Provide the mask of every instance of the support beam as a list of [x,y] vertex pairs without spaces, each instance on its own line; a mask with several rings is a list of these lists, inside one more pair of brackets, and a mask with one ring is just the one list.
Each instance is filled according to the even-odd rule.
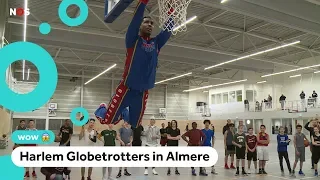
[[[265,21],[276,24],[291,28],[296,29],[300,31],[319,36],[320,34],[320,24],[312,22],[299,18],[289,15],[279,11],[270,9],[263,7],[247,2],[243,0],[231,0],[226,3],[221,4],[221,0],[213,0],[209,1],[203,0],[194,0],[192,1],[203,5],[208,7],[217,8],[230,11],[236,13],[246,15],[254,18],[258,18]],[[294,0],[294,2],[288,0],[281,3],[286,3],[295,4],[295,2],[307,3],[309,2],[298,0]],[[320,10],[313,12],[315,13]],[[249,1],[254,2],[254,0]],[[296,11],[299,12],[301,11]]]
[[83,107],[84,101],[84,82],[85,84],[84,75],[85,75],[83,69],[81,73],[82,74],[81,81],[81,87],[80,92],[81,90],[80,95],[80,106]]
[[[65,73],[58,73],[58,76],[61,77],[71,77],[69,78],[76,77],[81,78],[83,77],[85,79],[90,79],[94,77],[95,76],[81,75],[72,75]],[[101,76],[97,79],[108,80],[114,80],[119,81],[123,79],[120,77],[113,77],[115,78],[105,76]],[[189,85],[188,84],[184,84],[184,81],[179,81],[179,83],[175,83],[169,82],[163,83],[165,84],[172,85],[177,85],[185,87],[189,87]],[[30,71],[30,74],[34,74],[38,75],[38,72],[32,71]],[[16,71],[14,72],[16,73],[22,73],[22,70],[18,70]],[[163,84],[159,84],[162,85],[163,85]],[[160,79],[159,80],[160,82]]]
[[[122,35],[111,33],[98,31],[93,29],[75,28],[71,29],[61,25],[55,24],[51,24],[52,29],[55,29],[65,31],[70,31],[78,33],[95,35],[99,36],[103,36],[113,38],[124,39],[124,36]],[[227,51],[214,49],[201,47],[192,45],[181,44],[169,42],[166,46],[168,46],[182,48],[190,50],[195,50],[204,52],[215,53],[225,55],[236,57],[242,56],[247,54],[240,54],[229,52]],[[264,58],[253,57],[249,59],[258,61],[271,63],[281,65],[291,66],[293,67],[294,65],[289,64],[276,61],[269,60]],[[19,24],[23,24],[23,21],[15,19],[10,18],[8,23]],[[38,27],[38,23],[28,21],[28,26]],[[312,52],[317,53],[319,53],[319,51],[312,50]],[[273,41],[277,41],[274,38]],[[239,31],[244,31],[240,29]]]

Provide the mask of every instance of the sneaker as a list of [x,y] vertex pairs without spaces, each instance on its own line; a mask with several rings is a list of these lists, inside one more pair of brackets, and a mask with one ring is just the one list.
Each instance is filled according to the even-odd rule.
[[124,175],[127,176],[131,176],[131,174],[126,170],[124,170]]
[[300,176],[305,176],[305,173],[304,175],[303,171],[300,170],[299,173]]
[[85,180],[84,176],[83,178],[82,176],[81,180]]
[[263,172],[260,168],[258,174],[263,174]]
[[314,176],[318,177],[318,173],[319,172],[315,171]]
[[178,170],[175,170],[175,174],[177,175],[181,175],[180,174]]
[[32,177],[35,178],[37,177],[36,172],[34,170],[32,173]]
[[268,173],[264,170],[262,170],[262,174],[266,174]]
[[295,171],[292,171],[290,175],[290,177],[291,177],[295,178],[296,176],[295,175]]
[[204,171],[200,171],[199,175],[202,176],[208,176],[208,174],[203,170]]
[[247,171],[247,174],[251,174],[251,170],[249,168]]
[[145,169],[144,175],[148,175],[148,169]]
[[158,175],[158,174],[155,169],[155,168],[152,169],[153,175]]
[[224,167],[226,169],[230,169],[226,163]]
[[91,177],[87,177],[87,180],[92,180]]
[[24,176],[25,178],[29,178],[30,177],[29,172],[30,171],[26,171]]
[[195,169],[192,169],[192,174],[193,176],[197,176]]
[[216,173],[215,168],[212,168],[211,173],[212,174],[218,175],[217,174],[219,173]]
[[116,177],[116,178],[120,178],[122,176],[121,171],[119,171]]
[[285,176],[285,175],[284,171],[281,171],[281,176]]
[[236,171],[236,172],[235,176],[239,176],[239,171]]
[[233,164],[231,164],[230,169],[236,169]]
[[167,175],[170,176],[171,174],[171,170],[169,168],[167,171]]
[[243,171],[242,170],[242,175],[247,176],[248,176],[247,172]]

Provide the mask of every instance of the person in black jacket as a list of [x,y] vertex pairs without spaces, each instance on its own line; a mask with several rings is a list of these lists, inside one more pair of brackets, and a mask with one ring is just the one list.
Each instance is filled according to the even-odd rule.
[[223,132],[222,130],[224,136],[225,130],[226,132],[229,128],[229,124],[231,124],[231,120],[229,119],[228,118],[227,123],[223,128]]
[[312,98],[317,98],[318,96],[316,92],[315,93],[315,89],[314,91],[313,89]]
[[279,99],[279,100],[281,104],[281,109],[284,110],[285,100],[286,100],[286,96],[285,96],[282,94]]
[[64,180],[63,175],[63,174],[68,175],[69,175],[71,171],[68,168],[64,167],[42,167],[40,171],[44,176],[45,174],[46,180]]
[[305,94],[303,90],[300,94],[301,103],[303,110],[305,107]]
[[272,99],[271,95],[268,95],[267,102],[268,100],[268,107],[271,108],[272,108]]
[[316,90],[313,90],[312,97],[314,100],[315,105],[317,108],[317,98],[318,96],[316,92],[314,91]]
[[[316,120],[312,119],[307,123],[305,124],[304,128],[309,131],[310,135],[310,140],[313,135],[314,133],[313,127],[316,126],[317,126],[317,118]],[[313,169],[314,169],[314,165],[312,157],[311,156],[312,168]],[[310,143],[310,150],[312,153],[312,143]],[[310,124],[311,122],[311,127],[309,126]]]

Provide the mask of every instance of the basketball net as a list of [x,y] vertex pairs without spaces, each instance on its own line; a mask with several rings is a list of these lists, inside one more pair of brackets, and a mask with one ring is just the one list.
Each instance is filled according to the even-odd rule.
[[[159,18],[160,28],[161,28],[170,32],[175,36],[178,32],[182,32],[187,30],[186,24],[187,18],[186,20],[188,4],[189,5],[191,1],[192,0],[158,0],[159,8]],[[173,11],[174,12],[170,13],[169,13],[172,9]],[[173,23],[175,25],[172,27]]]

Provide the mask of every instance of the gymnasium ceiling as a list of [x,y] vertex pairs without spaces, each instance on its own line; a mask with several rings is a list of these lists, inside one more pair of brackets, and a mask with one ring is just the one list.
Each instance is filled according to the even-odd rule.
[[[278,66],[284,66],[290,69],[304,66],[302,59],[320,56],[320,5],[316,5],[318,0],[231,0],[221,5],[220,0],[193,0],[188,9],[188,17],[197,16],[197,20],[187,25],[188,31],[172,37],[169,42],[160,53],[157,77],[158,81],[193,71],[193,75],[167,83],[180,85],[184,84],[199,85],[211,80],[216,80],[221,83],[241,79],[240,75],[241,71],[252,71],[262,74],[273,72],[274,68]],[[86,0],[89,7],[89,16],[86,22],[78,27],[68,27],[59,20],[57,10],[61,0],[29,0],[29,7],[32,14],[28,17],[27,40],[39,44],[48,50],[56,62],[60,77],[67,78],[80,77],[83,69],[86,79],[93,77],[115,63],[118,67],[100,78],[120,80],[123,69],[125,56],[124,37],[135,7],[135,2],[112,24],[103,23],[104,5],[104,0]],[[205,71],[205,67],[269,48],[292,42],[300,39],[300,44],[271,52],[250,59],[246,59]],[[7,29],[10,33],[7,38],[12,42],[22,40],[23,18],[19,17],[9,17]],[[151,0],[145,13],[151,16],[158,23],[158,5],[156,0]],[[52,28],[50,35],[41,35],[38,30],[38,25],[44,21],[49,22]],[[9,0],[9,7],[16,7],[23,6],[23,0]],[[79,12],[78,7],[69,7],[68,12],[69,16],[76,17]],[[27,64],[33,76],[37,76],[35,68],[32,64]],[[22,71],[21,62],[17,64],[16,71],[19,75]],[[156,28],[154,34],[158,33],[160,29]]]

